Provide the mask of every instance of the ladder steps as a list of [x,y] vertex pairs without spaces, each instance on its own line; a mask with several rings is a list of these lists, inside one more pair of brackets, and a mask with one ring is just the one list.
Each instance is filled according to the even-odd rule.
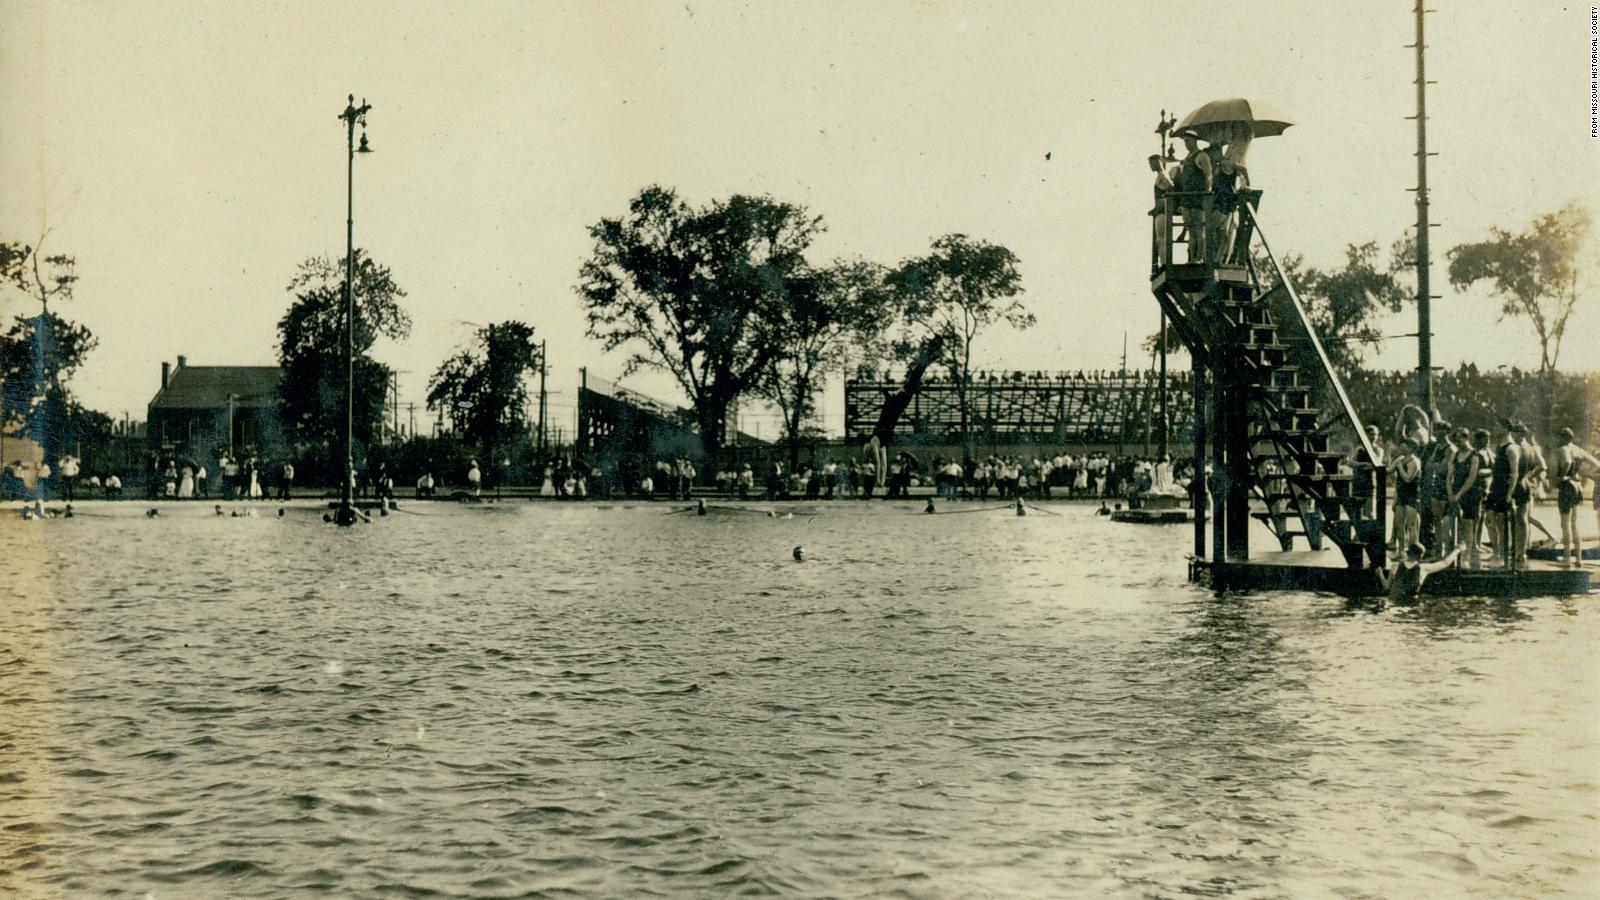
[[1252,518],[1266,524],[1287,550],[1296,536],[1322,545],[1310,535],[1318,532],[1339,547],[1350,565],[1359,565],[1376,522],[1363,516],[1369,496],[1357,495],[1359,474],[1338,471],[1349,457],[1333,447],[1322,420],[1326,411],[1313,403],[1313,378],[1301,379],[1302,369],[1276,318],[1287,310],[1285,287],[1264,291],[1251,267],[1229,266],[1166,267],[1177,282],[1164,289],[1171,295],[1174,287],[1187,293],[1183,298],[1163,297],[1163,301],[1194,309],[1188,324],[1220,358],[1218,365],[1234,385],[1244,384],[1245,419],[1221,423],[1222,432],[1238,436],[1241,427],[1248,454],[1245,463]]

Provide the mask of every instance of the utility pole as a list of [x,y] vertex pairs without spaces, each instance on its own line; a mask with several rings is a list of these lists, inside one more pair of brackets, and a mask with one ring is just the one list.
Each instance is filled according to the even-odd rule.
[[415,439],[416,435],[416,425],[415,404],[412,402],[408,404],[408,434],[410,438]]
[[1432,11],[1424,8],[1425,0],[1416,0],[1415,15],[1415,55],[1416,77],[1416,115],[1417,135],[1416,240],[1417,262],[1418,354],[1417,387],[1420,405],[1430,417],[1433,413],[1431,349],[1431,311],[1429,243],[1430,220],[1427,175],[1426,104],[1425,50],[1425,14]]
[[1122,457],[1124,450],[1124,443],[1127,421],[1127,386],[1126,382],[1127,368],[1127,333],[1125,330],[1123,338],[1123,347],[1118,382],[1119,413],[1117,427],[1117,455]]
[[496,339],[496,325],[492,321],[487,327],[486,353],[489,372],[489,402],[494,404],[494,415],[484,450],[487,458],[486,473],[492,477],[497,486],[499,481],[498,474],[499,462],[497,458],[499,430],[504,412],[504,408],[500,391],[501,386],[498,377],[499,354]]
[[1169,452],[1169,429],[1167,355],[1167,321],[1164,309],[1160,313],[1158,336],[1159,360],[1159,405],[1160,413],[1158,439],[1158,457],[1165,458]]

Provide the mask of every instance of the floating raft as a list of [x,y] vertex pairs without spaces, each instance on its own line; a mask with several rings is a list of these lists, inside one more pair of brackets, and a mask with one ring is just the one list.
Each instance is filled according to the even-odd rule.
[[[356,509],[365,510],[380,510],[385,508],[385,501],[374,499],[359,498],[361,499],[352,499],[351,506]],[[332,510],[340,508],[340,501],[337,500],[327,501],[326,507]],[[391,505],[387,508],[398,509],[397,505]]]
[[[1527,554],[1530,559],[1556,562],[1563,558],[1564,551],[1558,546],[1529,547]],[[1582,554],[1582,559],[1586,561],[1600,561],[1600,547],[1584,548]]]
[[[1385,593],[1376,573],[1366,569],[1349,569],[1338,552],[1300,550],[1260,554],[1251,560],[1216,563],[1209,560],[1193,561],[1194,575],[1219,590],[1292,590],[1325,591],[1348,596],[1377,596]],[[1550,562],[1530,560],[1525,570],[1447,568],[1426,578],[1421,594],[1432,596],[1526,597],[1583,594],[1592,591],[1591,576],[1595,570],[1563,568]]]
[[1180,498],[1174,494],[1149,492],[1135,498],[1139,503],[1138,507],[1111,512],[1111,521],[1138,524],[1181,524],[1193,521],[1194,516],[1192,510],[1182,508]]
[[1136,524],[1153,524],[1158,525],[1185,524],[1193,521],[1193,511],[1179,508],[1167,509],[1142,509],[1126,509],[1113,511],[1110,516],[1111,521]]

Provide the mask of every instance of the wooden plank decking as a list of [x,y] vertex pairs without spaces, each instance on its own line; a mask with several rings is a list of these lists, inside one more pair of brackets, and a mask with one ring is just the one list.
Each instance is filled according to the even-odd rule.
[[[1218,565],[1208,561],[1196,561],[1196,576],[1217,588],[1229,590],[1302,590],[1325,591],[1352,596],[1369,596],[1383,593],[1380,580],[1369,570],[1347,568],[1339,552],[1298,550],[1259,553],[1247,561],[1231,561]],[[1480,569],[1451,568],[1433,574],[1424,582],[1422,594],[1438,596],[1512,596],[1525,597],[1582,594],[1595,589],[1590,578],[1599,568],[1568,569],[1549,562],[1530,560],[1526,570],[1515,572],[1497,568]]]

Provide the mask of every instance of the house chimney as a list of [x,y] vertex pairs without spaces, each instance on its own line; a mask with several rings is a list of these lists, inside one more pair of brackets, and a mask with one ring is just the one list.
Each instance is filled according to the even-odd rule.
[[164,360],[161,365],[161,387],[164,391],[167,388],[171,372],[171,364]]
[[186,365],[186,356],[180,354],[177,357],[176,369],[183,369]]

